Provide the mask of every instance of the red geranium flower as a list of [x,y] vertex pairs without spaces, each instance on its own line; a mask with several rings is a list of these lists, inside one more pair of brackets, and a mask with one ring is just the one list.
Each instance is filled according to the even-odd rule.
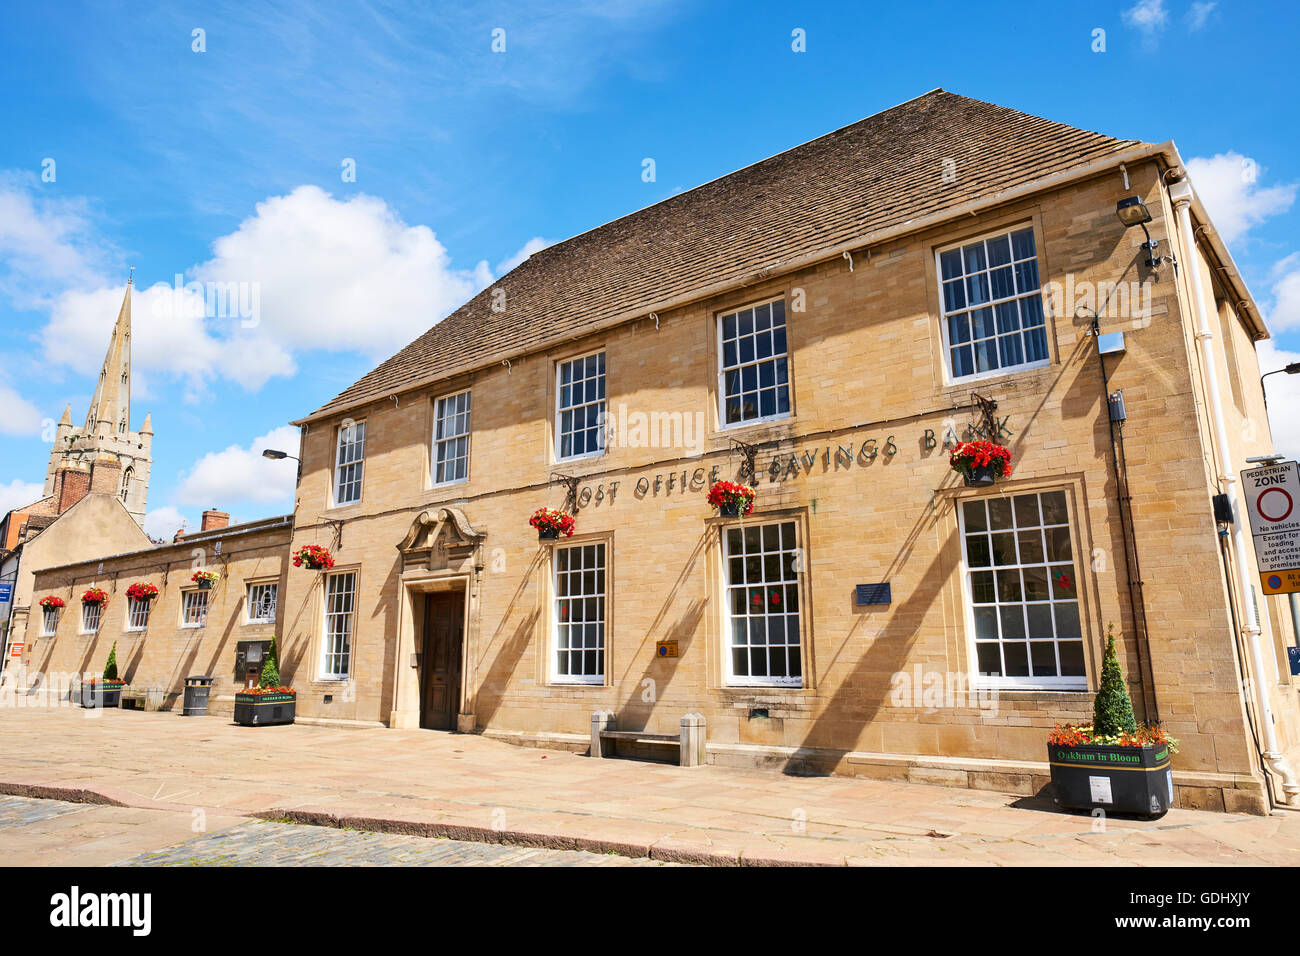
[[756,490],[749,486],[725,480],[719,480],[712,485],[706,499],[709,505],[720,508],[724,506],[736,505],[741,515],[746,516],[752,513]]

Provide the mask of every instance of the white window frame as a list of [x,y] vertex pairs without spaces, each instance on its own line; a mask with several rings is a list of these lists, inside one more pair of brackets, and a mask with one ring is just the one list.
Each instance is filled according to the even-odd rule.
[[[211,591],[195,588],[189,588],[181,590],[181,613],[180,628],[197,628],[206,626],[206,617],[209,607],[208,598]],[[197,609],[197,620],[191,620],[192,612]]]
[[[609,563],[610,549],[606,540],[593,540],[573,544],[557,545],[551,553],[552,619],[552,651],[550,656],[551,682],[555,684],[582,685],[604,685],[608,664],[608,626],[610,582]],[[591,623],[598,627],[598,643],[595,647],[599,664],[599,673],[561,674],[560,658],[562,654],[581,657],[592,649],[584,645],[579,649],[561,645],[561,636],[566,626],[571,629],[575,626],[572,614],[567,621],[562,621],[561,601],[584,601],[584,616],[580,623],[584,628]],[[597,549],[598,563],[589,569],[603,577],[603,585],[589,594],[583,591],[561,595],[560,578],[561,573],[577,579],[581,589],[583,577],[588,570],[585,565],[579,570],[560,571],[560,553],[577,551],[581,555],[585,547]],[[587,621],[585,614],[585,601],[596,600],[596,621]]]
[[[960,582],[970,664],[970,680],[973,686],[985,688],[1062,691],[1086,691],[1088,687],[1087,639],[1083,614],[1085,604],[1078,564],[1079,551],[1069,493],[1065,488],[1050,487],[1009,494],[967,496],[957,499],[957,531],[961,545]],[[1030,675],[1022,676],[987,675],[980,672],[972,576],[974,572],[1044,567],[1049,569],[1049,607],[1061,602],[1051,598],[1050,565],[1065,563],[1047,561],[1045,552],[1043,562],[972,567],[968,557],[964,508],[966,502],[1001,498],[1011,501],[1017,496],[1032,494],[1039,498],[1040,520],[1038,529],[1063,527],[1058,524],[1046,525],[1042,524],[1041,497],[1054,491],[1065,495],[1066,524],[1071,550],[1071,566],[1074,579],[1084,663],[1084,675],[1047,677]],[[1023,590],[1020,602],[1000,602],[996,605],[1019,603],[1023,607],[1031,602],[1024,601]],[[1053,644],[1060,644],[1060,639],[1053,636]],[[1055,613],[1053,608],[1053,630],[1055,635]],[[997,623],[1001,634],[1001,620]]]
[[103,602],[83,602],[80,634],[97,634],[102,622]]
[[[278,582],[259,582],[246,585],[245,624],[274,624],[278,611]],[[259,602],[258,593],[265,593],[269,590],[272,595],[270,617],[256,617],[252,615]]]
[[[775,687],[798,688],[807,686],[808,679],[803,637],[807,619],[804,586],[804,571],[800,570],[798,557],[802,552],[802,531],[799,521],[792,517],[786,517],[755,524],[724,524],[720,528],[723,567],[721,578],[723,592],[722,600],[723,671],[727,687]],[[760,557],[768,555],[761,542],[763,528],[780,527],[790,525],[793,529],[793,545],[788,549],[780,543],[778,555],[791,554],[796,555],[795,581],[785,580],[784,570],[780,583],[783,596],[788,593],[786,588],[793,587],[800,605],[795,613],[797,621],[797,641],[790,644],[787,630],[786,648],[795,648],[799,656],[799,676],[761,677],[736,674],[733,656],[733,625],[734,615],[731,591],[738,589],[748,592],[751,586],[749,582],[734,586],[731,579],[731,560],[730,531],[739,531],[742,535],[750,528],[756,529],[760,536]],[[763,619],[771,617],[769,605],[765,600]],[[777,582],[764,581],[760,583],[764,590]],[[753,616],[746,611],[746,623]],[[790,614],[783,610],[782,616],[788,618]]]
[[56,635],[58,626],[60,608],[56,607],[42,607],[42,624],[41,637],[52,637]]
[[128,597],[128,611],[124,628],[125,632],[144,631],[147,627],[150,614],[152,600],[141,600]]
[[[717,399],[719,430],[727,430],[741,428],[763,423],[790,419],[794,412],[794,395],[789,335],[789,311],[784,295],[716,312],[714,320],[717,357]],[[759,366],[771,362],[774,368],[780,359],[786,359],[786,397],[788,407],[786,411],[728,423],[727,418],[727,399],[726,376],[728,371],[741,370],[749,366]],[[770,357],[739,363],[733,366],[725,366],[725,338],[723,333],[725,318],[748,311],[752,312],[765,305],[769,306],[778,302],[782,304],[784,315],[783,325],[786,331],[786,348],[781,352],[774,351]],[[771,387],[780,390],[778,384]],[[760,392],[765,388],[759,385]]]
[[[608,419],[608,354],[606,349],[601,348],[580,355],[557,361],[555,367],[554,455],[556,461],[575,461],[603,456],[606,452],[606,423]],[[599,374],[604,383],[604,396],[598,400],[577,405],[561,406],[563,367],[581,362],[594,356],[604,356],[603,369]],[[602,408],[598,430],[598,446],[596,450],[565,456],[561,454],[564,433],[562,429],[563,412],[586,408],[599,404]]]
[[[324,681],[348,681],[351,676],[351,663],[355,648],[358,574],[355,569],[327,574],[322,592],[324,603],[320,666],[320,679]],[[334,582],[351,577],[350,590],[345,592],[351,599],[347,611],[331,611],[331,601],[336,595],[332,590]],[[344,638],[346,650],[334,651],[336,637]],[[346,631],[331,631],[336,622],[345,622]],[[330,668],[331,658],[337,658],[342,667]]]
[[[349,425],[339,425],[336,430],[335,444],[336,448],[334,471],[332,486],[332,503],[334,507],[344,507],[357,504],[362,500],[365,465],[366,431],[366,420],[362,419]],[[354,483],[356,488],[356,497],[341,501],[340,494],[345,487],[351,487]],[[359,446],[359,452],[356,456],[344,461],[345,451],[349,453]],[[355,479],[352,472],[344,470],[356,467]],[[349,434],[345,442],[345,433]],[[349,477],[344,480],[345,473]],[[358,429],[360,436],[357,440]]]
[[[933,250],[938,297],[941,339],[943,344],[943,373],[946,384],[968,383],[1046,367],[1052,363],[1052,345],[1050,333],[1050,316],[1043,298],[1043,278],[1038,235],[1033,223],[1022,223],[937,247]],[[1011,234],[1027,230],[1030,232],[1034,242],[1034,261],[1038,276],[1038,289],[1033,292],[1020,293],[982,303],[977,308],[993,309],[995,328],[997,323],[996,306],[1007,302],[1027,299],[1036,293],[1044,316],[1042,328],[1047,356],[1042,359],[959,376],[954,373],[948,316],[973,311],[968,299],[965,306],[950,313],[946,306],[942,254],[979,242],[984,242],[1006,236],[1009,243]],[[1009,265],[1014,269],[1015,264],[1031,260],[1016,260],[1013,247]],[[993,341],[996,346],[1002,335],[995,331]],[[989,272],[986,259],[985,273]],[[1019,331],[1024,329],[1023,320]]]
[[[438,397],[434,401],[434,422],[432,443],[431,474],[432,487],[442,487],[466,483],[469,479],[469,459],[472,441],[471,436],[472,397],[470,388]],[[439,458],[440,448],[463,438],[465,442],[464,455],[458,455],[445,459],[449,464],[464,460],[464,476],[439,481],[437,476],[440,463]],[[452,420],[463,413],[465,420],[465,431],[452,433],[439,438],[439,429],[442,422]],[[440,414],[444,404],[463,397],[465,403],[463,412],[455,411],[449,415]]]

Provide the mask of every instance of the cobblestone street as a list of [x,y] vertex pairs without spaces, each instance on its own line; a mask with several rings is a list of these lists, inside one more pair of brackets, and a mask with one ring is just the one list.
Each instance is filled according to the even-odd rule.
[[0,843],[8,849],[3,858],[6,865],[33,865],[50,860],[52,847],[57,846],[60,865],[102,864],[102,841],[129,836],[135,845],[153,835],[160,842],[156,849],[112,861],[112,865],[133,866],[477,866],[506,867],[673,866],[678,864],[606,854],[503,845],[259,821],[236,823],[174,844],[173,811],[131,809],[53,800],[0,796]]

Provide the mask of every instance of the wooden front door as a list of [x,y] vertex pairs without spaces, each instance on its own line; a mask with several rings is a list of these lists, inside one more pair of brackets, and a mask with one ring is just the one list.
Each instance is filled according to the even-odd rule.
[[455,730],[460,700],[462,632],[463,628],[463,594],[459,592],[431,593],[426,596],[421,664],[421,727],[442,730]]

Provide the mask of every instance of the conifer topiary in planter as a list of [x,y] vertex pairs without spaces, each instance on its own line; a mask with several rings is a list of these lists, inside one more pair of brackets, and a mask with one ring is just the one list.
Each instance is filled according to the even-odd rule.
[[116,657],[116,641],[112,646],[101,678],[92,678],[88,681],[82,680],[79,691],[79,702],[83,708],[106,707],[118,707],[122,690],[127,684],[119,679]]
[[273,637],[260,677],[258,687],[240,691],[235,694],[234,722],[247,726],[259,726],[294,723],[296,707],[296,693],[293,688],[283,685],[278,669],[276,642]]
[[1169,810],[1174,797],[1170,759],[1178,744],[1158,726],[1138,726],[1117,656],[1112,625],[1109,629],[1100,685],[1094,703],[1094,719],[1092,725],[1056,727],[1049,736],[1048,751],[1054,800],[1061,807],[1160,816]]

